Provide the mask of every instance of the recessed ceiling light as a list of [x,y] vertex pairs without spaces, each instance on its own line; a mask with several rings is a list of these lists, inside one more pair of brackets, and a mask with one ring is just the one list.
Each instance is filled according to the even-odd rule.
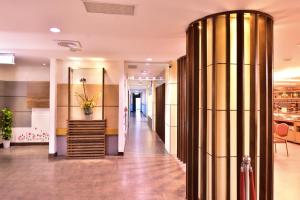
[[56,27],[52,27],[48,30],[53,33],[57,33],[61,32],[61,29],[60,29]]
[[148,61],[152,61],[154,59],[150,58],[145,59]]
[[46,66],[46,63],[42,63],[42,66]]

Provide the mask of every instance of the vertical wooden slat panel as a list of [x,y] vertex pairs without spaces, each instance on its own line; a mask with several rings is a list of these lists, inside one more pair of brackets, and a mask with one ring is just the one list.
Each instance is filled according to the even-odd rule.
[[165,84],[159,85],[161,86],[156,87],[156,107],[155,105],[156,113],[156,118],[155,129],[158,135],[165,144]]
[[71,79],[71,70],[72,70],[69,66],[68,68],[68,98],[67,96],[68,100],[68,122],[70,119],[70,114],[71,116],[70,110],[71,100],[70,96],[71,90],[71,81],[70,83]]
[[[239,183],[240,166],[242,161],[244,145],[244,108],[243,104],[244,100],[243,84],[244,74],[243,76],[244,66],[244,16],[243,12],[239,12],[238,14],[237,12],[237,183]],[[237,184],[237,196],[239,200],[240,198],[240,186],[241,185]]]
[[178,102],[177,107],[178,107],[177,122],[178,126],[177,133],[177,153],[178,157],[182,162],[186,163],[186,156],[187,152],[186,143],[186,131],[187,133],[186,126],[186,99],[183,97],[186,97],[186,56],[183,56],[177,60],[178,81],[178,89],[177,98]]
[[216,167],[217,163],[216,152],[216,139],[217,141],[216,134],[216,125],[217,127],[216,120],[216,71],[216,23],[216,17],[213,17],[212,20],[212,69],[212,128],[212,177],[212,192],[211,197],[212,195],[212,200],[215,200],[217,195],[216,193],[217,185],[216,186],[217,180],[216,171],[217,171]]
[[273,20],[269,19],[267,19],[267,71],[267,79],[266,77],[267,85],[267,117],[267,149],[267,177],[268,177],[267,181],[268,187],[267,191],[268,197],[266,198],[272,200],[273,198],[273,188],[274,180],[273,176],[274,168],[273,162],[274,163],[273,141],[272,121],[273,123]]
[[[200,184],[200,199],[205,200],[211,195],[213,200],[217,198],[217,186],[218,180],[216,168],[218,160],[215,159],[217,142],[216,133],[217,117],[216,102],[216,61],[215,52],[221,47],[216,46],[216,24],[215,19],[220,15],[226,15],[226,134],[227,139],[226,144],[226,187],[226,200],[232,199],[231,192],[232,182],[231,175],[232,165],[230,157],[232,153],[231,151],[232,137],[230,130],[236,128],[237,136],[236,140],[237,156],[236,172],[237,180],[233,181],[237,183],[237,198],[240,199],[239,173],[245,146],[249,145],[254,172],[257,173],[258,166],[256,162],[258,148],[260,148],[259,181],[260,188],[257,188],[260,200],[273,199],[273,156],[272,143],[273,139],[272,130],[272,86],[273,46],[273,20],[271,16],[257,11],[230,11],[209,16],[201,19],[201,63],[202,67],[201,80],[201,93],[200,98],[202,99],[201,120],[201,128],[199,133],[201,138],[201,162],[200,171],[201,175]],[[187,42],[188,66],[187,77],[188,81],[187,90],[187,99],[188,147],[188,175],[187,198],[190,200],[196,199],[196,189],[191,176],[197,177],[198,175],[195,169],[195,151],[197,147],[193,141],[196,141],[195,136],[195,131],[198,127],[194,124],[197,116],[190,112],[199,110],[195,106],[199,101],[194,96],[198,91],[195,90],[195,81],[199,72],[195,68],[195,64],[198,60],[199,44],[196,40],[199,36],[196,33],[199,22],[194,22],[190,26],[187,32]],[[212,34],[213,39],[212,86],[212,105],[212,181],[209,186],[207,184],[209,178],[208,174],[208,141],[207,96],[208,92],[207,87],[207,34]],[[244,64],[245,54],[245,31],[244,20],[250,13],[250,20],[250,94],[249,143],[245,136],[244,123],[246,119],[245,115],[244,100],[244,81],[248,81],[248,77],[244,77],[245,68]],[[236,117],[237,121],[233,118],[236,127],[232,127],[230,107],[230,101],[235,100],[230,96],[230,92],[235,86],[229,84],[234,83],[236,77],[236,97],[237,104]],[[230,41],[233,35],[230,31],[231,22],[230,17],[236,16],[236,42],[237,54],[231,56],[232,48]],[[236,63],[231,63],[229,59],[236,55],[236,59],[237,70],[236,74],[232,74],[231,68]],[[207,19],[213,19],[213,29],[212,33],[207,33]],[[212,194],[207,195],[208,187],[211,187]],[[258,117],[257,106],[260,110]],[[257,124],[261,124],[258,131]],[[258,136],[260,143],[258,147]],[[259,97],[256,96],[259,91]]]
[[104,107],[105,109],[104,104],[105,106],[104,102],[105,104],[104,99],[105,95],[104,97],[105,93],[104,91],[105,81],[105,70],[103,67],[102,72],[102,120],[104,120],[105,113],[104,112],[105,110]]
[[187,81],[187,114],[188,136],[187,134],[188,143],[187,170],[187,185],[188,183],[187,192],[187,198],[190,200],[198,200],[198,138],[199,128],[198,130],[199,122],[199,61],[199,46],[194,44],[199,44],[199,32],[198,23],[196,23],[189,28],[187,36],[188,43],[187,46]]
[[181,131],[181,125],[180,121],[181,109],[180,105],[181,103],[180,97],[181,89],[181,80],[180,73],[181,75],[180,68],[180,61],[178,58],[177,63],[177,94],[177,111],[178,109],[177,118],[177,156],[180,161],[180,144],[181,139],[180,135]]
[[231,157],[230,148],[230,64],[231,66],[230,59],[230,14],[226,14],[226,148],[227,154],[226,152],[227,157],[226,162],[226,199],[228,200],[232,199],[230,197],[231,186],[230,179],[231,179],[230,175],[230,165],[231,167],[230,160],[230,155]]
[[[183,114],[184,112],[183,119],[183,138],[182,142],[183,156],[183,162],[186,163],[187,161],[187,100],[188,99],[184,98],[184,102],[183,103],[184,109]],[[187,94],[187,60],[186,55],[182,61],[183,69],[183,83],[182,81],[184,88],[184,94],[183,94],[186,98]]]
[[201,200],[206,200],[207,198],[207,182],[206,184],[207,176],[207,124],[207,73],[207,21],[206,19],[202,21],[201,38],[201,62],[202,66],[201,67],[202,71],[201,76],[201,89],[202,107],[202,111],[201,115],[202,123],[201,121],[202,126],[200,130],[200,135],[202,144],[201,145],[201,162],[202,160],[201,167]]
[[259,62],[260,96],[260,177],[259,175],[260,181],[260,192],[259,199],[262,200],[266,200],[267,198],[267,184],[266,179],[267,171],[266,166],[267,168],[267,159],[266,154],[267,156],[266,145],[267,140],[266,133],[267,129],[266,124],[267,123],[266,116],[267,112],[266,105],[267,107],[266,94],[266,40],[266,25],[265,20],[266,20],[264,16],[259,16]]
[[256,168],[257,149],[257,134],[256,119],[257,121],[256,112],[256,62],[257,40],[257,18],[256,14],[251,14],[250,19],[250,124],[249,128],[250,138],[250,154],[252,166],[255,173],[256,173],[257,166]]

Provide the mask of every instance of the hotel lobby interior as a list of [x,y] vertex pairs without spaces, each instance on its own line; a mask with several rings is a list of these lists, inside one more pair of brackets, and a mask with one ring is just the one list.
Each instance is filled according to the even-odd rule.
[[157,1],[137,0],[30,0],[24,1],[0,0],[0,200],[9,200],[166,200],[298,200],[300,195],[300,26],[300,0],[259,0],[244,1],[240,0],[190,0],[186,1],[174,0]]

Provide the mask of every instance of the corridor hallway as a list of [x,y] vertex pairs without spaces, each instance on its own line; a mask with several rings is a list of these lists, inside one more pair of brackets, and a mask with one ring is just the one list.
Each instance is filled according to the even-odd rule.
[[61,158],[53,159],[48,160],[48,146],[12,146],[11,149],[0,149],[0,197],[4,200],[20,199],[25,200],[37,200],[41,199],[54,200],[62,199],[67,200],[74,200],[78,199],[83,200],[183,200],[185,197],[185,174],[175,159],[165,152],[163,145],[155,133],[150,131],[144,117],[132,118],[130,130],[124,156],[108,156],[104,159],[97,159],[77,160]]
[[142,154],[159,154],[163,155],[168,153],[165,150],[164,145],[163,143],[155,132],[151,131],[151,130],[148,125],[147,118],[140,112],[132,112],[131,115],[129,123],[129,135],[128,135],[126,144],[125,149],[125,153],[128,155],[134,155],[136,156]]
[[127,172],[125,176],[127,180],[124,180],[124,186],[131,188],[131,192],[127,193],[134,199],[165,200],[181,200],[185,199],[185,174],[175,159],[165,151],[164,145],[155,132],[151,131],[147,123],[147,118],[139,112],[137,113],[132,113],[130,119],[129,131],[125,148],[125,154],[123,160],[119,161]]

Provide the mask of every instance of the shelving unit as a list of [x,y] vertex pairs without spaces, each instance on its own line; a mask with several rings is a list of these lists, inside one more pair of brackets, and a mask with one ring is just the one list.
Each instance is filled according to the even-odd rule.
[[274,122],[277,123],[285,123],[289,126],[288,141],[300,144],[300,88],[290,87],[281,87],[279,88],[274,88],[274,103],[273,107],[274,113]]

